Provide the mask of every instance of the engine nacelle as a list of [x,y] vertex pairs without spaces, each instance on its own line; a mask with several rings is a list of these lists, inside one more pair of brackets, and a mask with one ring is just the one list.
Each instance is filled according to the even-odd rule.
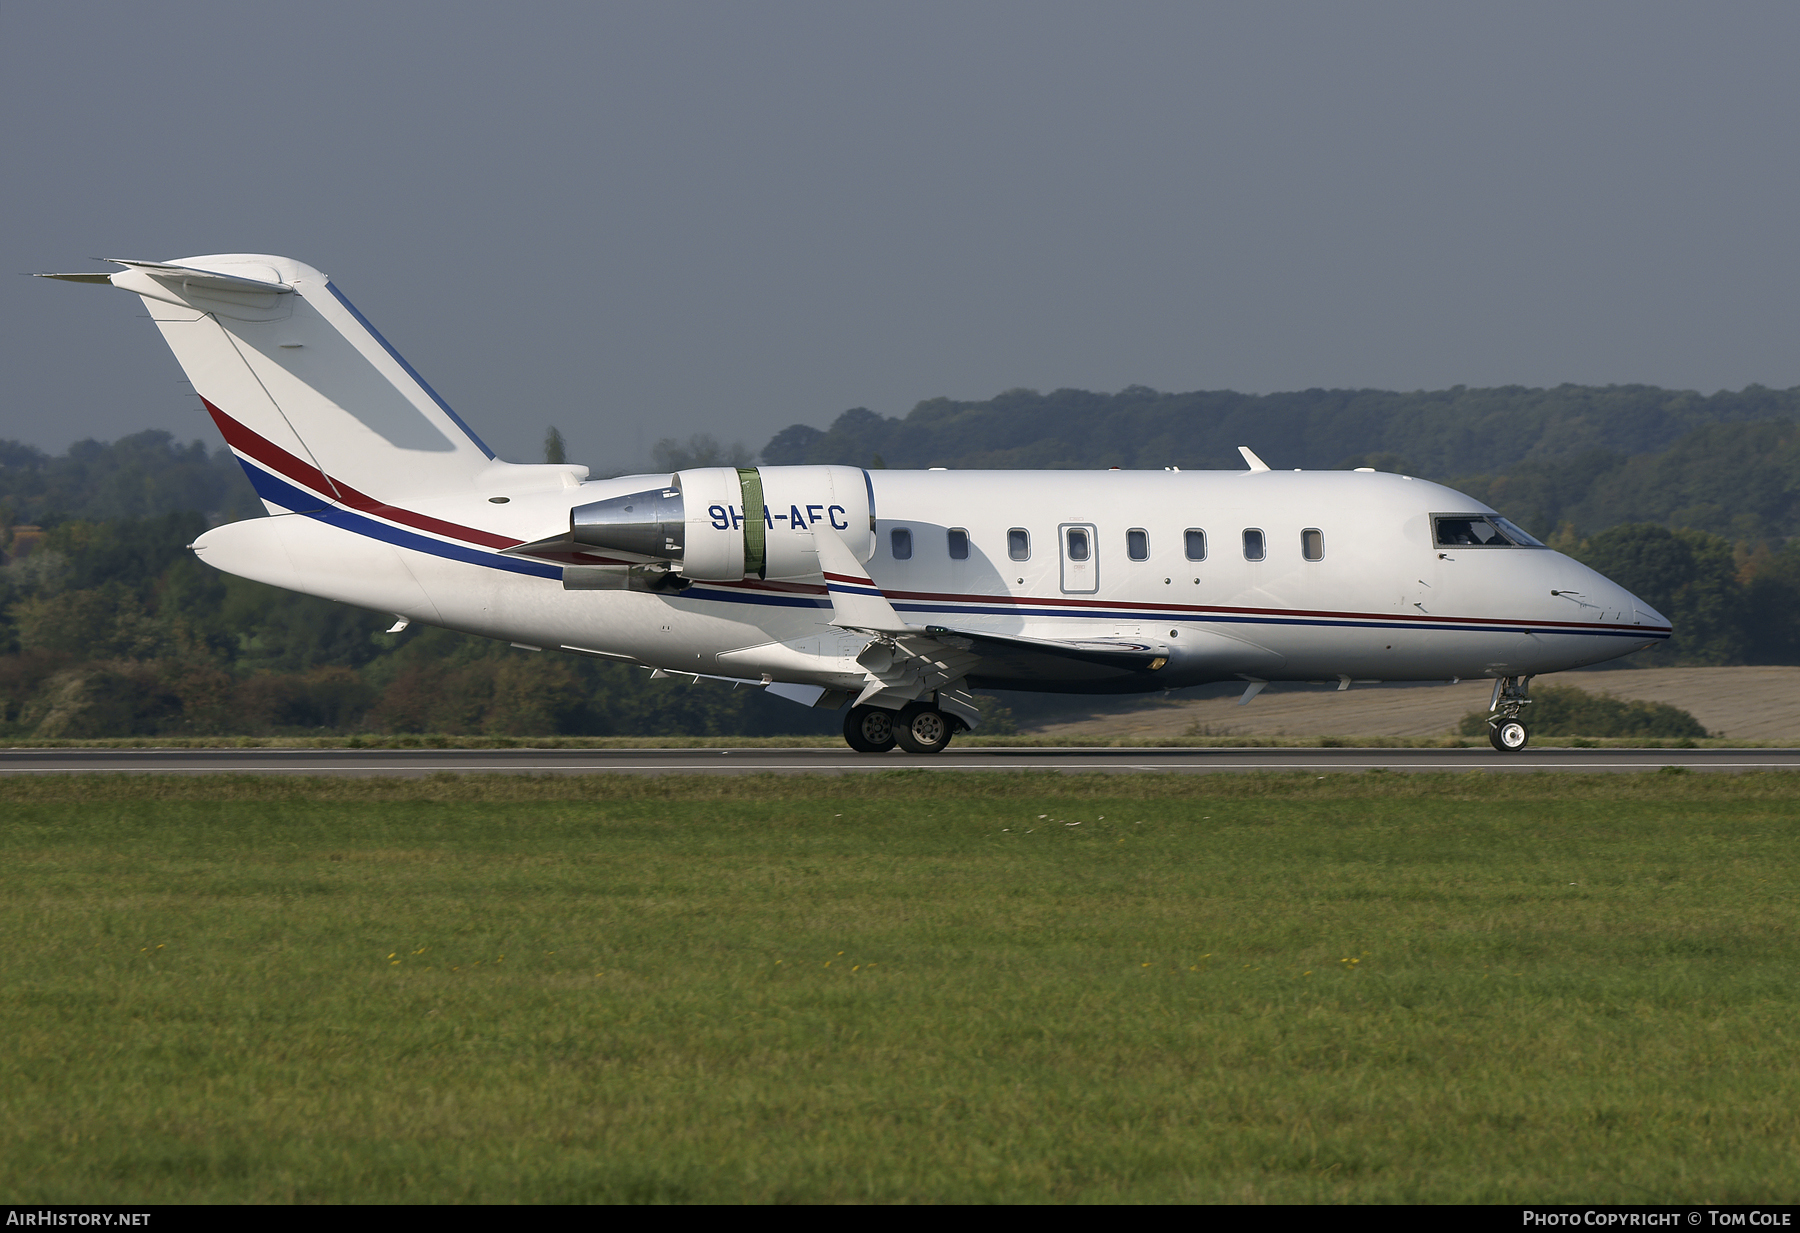
[[716,467],[687,470],[676,474],[674,480],[684,503],[685,554],[676,559],[676,571],[691,580],[735,581],[754,571],[748,568],[750,544],[743,517],[730,517],[725,511],[738,509],[746,484],[743,472],[735,468]]
[[684,578],[705,581],[731,581],[747,578],[802,580],[821,575],[814,535],[826,527],[844,541],[859,561],[867,561],[874,553],[872,486],[862,469],[839,466],[797,466],[764,468],[698,468],[675,473],[669,486],[579,506],[571,510],[571,535],[577,542],[671,563]]

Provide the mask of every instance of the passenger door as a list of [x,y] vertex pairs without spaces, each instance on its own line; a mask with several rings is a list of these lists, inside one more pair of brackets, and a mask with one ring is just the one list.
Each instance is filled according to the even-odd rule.
[[1061,563],[1061,590],[1069,594],[1092,594],[1098,591],[1097,535],[1094,524],[1062,524],[1059,528],[1059,539]]

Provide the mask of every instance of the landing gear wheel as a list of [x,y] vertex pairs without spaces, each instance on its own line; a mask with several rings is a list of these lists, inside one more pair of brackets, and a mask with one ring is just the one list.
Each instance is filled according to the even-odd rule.
[[903,750],[909,753],[923,755],[939,753],[948,746],[955,729],[953,721],[942,712],[924,703],[913,703],[902,710],[894,727],[894,735]]
[[896,743],[894,713],[877,707],[864,705],[851,708],[844,723],[844,736],[850,747],[859,753],[883,753],[892,749]]
[[1516,752],[1525,748],[1528,742],[1529,734],[1526,726],[1516,719],[1502,719],[1489,725],[1490,731],[1490,742],[1496,750],[1503,752]]

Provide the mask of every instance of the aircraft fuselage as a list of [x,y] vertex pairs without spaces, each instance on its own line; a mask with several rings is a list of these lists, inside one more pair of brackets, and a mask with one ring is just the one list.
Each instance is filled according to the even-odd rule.
[[[906,624],[1038,639],[1139,641],[1168,651],[1158,669],[1107,675],[977,665],[968,678],[974,687],[1086,692],[1152,691],[1230,679],[1401,681],[1540,674],[1602,662],[1668,637],[1668,622],[1614,583],[1550,548],[1439,544],[1433,516],[1492,515],[1484,504],[1431,482],[1387,474],[1347,472],[1044,472],[870,471],[874,546],[864,568]],[[822,582],[752,578],[692,582],[679,591],[565,589],[563,572],[627,558],[602,552],[556,561],[508,555],[455,536],[329,508],[218,527],[195,545],[207,563],[276,585],[527,646],[571,649],[676,672],[860,689],[867,634],[833,625],[834,608]],[[668,484],[670,476],[629,476],[491,500],[504,492],[418,503],[426,520],[526,544],[569,522],[570,509]],[[818,522],[846,518],[827,501],[781,503]]]

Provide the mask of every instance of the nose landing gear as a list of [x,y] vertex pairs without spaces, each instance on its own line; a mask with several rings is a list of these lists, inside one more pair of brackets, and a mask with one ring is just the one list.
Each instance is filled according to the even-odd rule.
[[1524,707],[1533,701],[1527,696],[1531,675],[1502,677],[1495,681],[1488,722],[1490,742],[1495,749],[1502,752],[1516,752],[1525,748],[1529,739],[1529,731],[1520,717]]

